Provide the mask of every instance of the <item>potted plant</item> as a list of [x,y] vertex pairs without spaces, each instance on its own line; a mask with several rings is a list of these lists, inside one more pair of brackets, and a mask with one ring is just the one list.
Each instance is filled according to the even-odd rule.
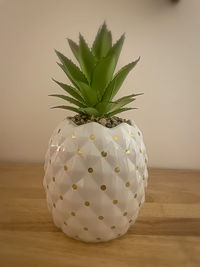
[[78,114],[73,117],[67,117],[57,126],[51,137],[45,159],[45,175],[43,183],[46,193],[48,208],[52,215],[55,225],[61,229],[67,236],[87,242],[104,242],[118,237],[126,233],[130,226],[135,222],[141,205],[145,199],[145,188],[148,176],[147,167],[147,156],[142,134],[134,122],[117,117],[116,114],[133,109],[125,106],[133,101],[138,94],[133,94],[114,100],[115,96],[129,72],[133,69],[139,60],[134,61],[123,67],[115,75],[114,73],[124,40],[124,34],[113,46],[111,33],[104,22],[100,28],[90,50],[81,33],[78,44],[69,39],[68,40],[71,49],[81,68],[79,68],[59,51],[55,51],[60,61],[59,65],[73,85],[69,85],[53,80],[69,95],[55,94],[51,95],[60,98],[74,105],[65,105],[53,107],[74,111]]

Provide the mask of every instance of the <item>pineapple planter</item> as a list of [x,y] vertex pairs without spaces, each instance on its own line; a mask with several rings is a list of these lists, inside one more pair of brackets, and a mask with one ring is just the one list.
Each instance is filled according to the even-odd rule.
[[113,76],[114,72],[124,39],[123,35],[112,47],[111,34],[104,23],[99,30],[91,50],[89,49],[81,34],[79,45],[68,39],[71,49],[80,65],[81,70],[62,54],[56,51],[61,62],[60,66],[74,86],[67,85],[54,80],[58,84],[71,96],[61,95],[52,95],[63,99],[77,106],[56,106],[60,108],[72,110],[80,114],[73,117],[69,117],[62,121],[54,131],[49,143],[45,159],[45,175],[43,183],[46,192],[48,208],[52,215],[55,225],[70,237],[87,242],[99,242],[108,241],[125,234],[131,225],[135,222],[141,205],[145,199],[145,188],[148,179],[147,166],[147,156],[142,134],[134,122],[126,121],[113,115],[131,109],[123,106],[133,101],[138,94],[133,94],[113,101],[113,99],[130,70],[135,66],[138,60],[125,66]]

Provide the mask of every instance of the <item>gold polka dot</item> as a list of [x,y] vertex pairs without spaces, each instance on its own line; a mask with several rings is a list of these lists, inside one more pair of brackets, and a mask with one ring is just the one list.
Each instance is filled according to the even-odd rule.
[[129,187],[130,186],[130,182],[127,182],[126,185],[126,187]]
[[86,201],[85,204],[85,206],[90,206],[90,202]]
[[55,182],[55,177],[52,178],[53,182]]
[[140,153],[142,153],[142,149],[140,148],[139,152],[140,150]]
[[118,167],[117,166],[114,170],[116,171],[114,172],[118,172],[116,173],[120,172],[120,168]]
[[101,238],[97,237],[96,240],[101,240]]
[[68,168],[65,164],[64,166],[64,170],[67,171],[68,169]]
[[57,149],[57,151],[61,151],[61,146],[58,146]]
[[88,231],[88,228],[86,227],[82,228],[86,231]]
[[76,234],[75,238],[78,239],[79,238]]
[[88,172],[91,173],[93,172],[93,168],[88,168]]
[[101,153],[102,157],[106,157],[107,156],[107,152],[102,151]]
[[78,155],[82,155],[82,151],[79,149],[78,148],[77,153]]
[[132,222],[132,218],[130,221],[129,219],[129,223],[130,223]]
[[139,131],[138,132],[139,137],[141,135]]
[[60,199],[63,200],[63,196],[61,195],[60,194]]
[[77,185],[75,184],[73,184],[72,187],[75,191],[77,189]]
[[91,134],[90,137],[91,140],[94,140],[95,139],[95,135],[93,134]]
[[130,136],[133,137],[134,136],[133,133],[130,133]]
[[72,139],[73,138],[75,138],[75,135],[73,131],[71,134]]
[[134,198],[137,198],[137,193],[135,193],[134,196]]
[[115,229],[116,227],[115,226],[111,226],[111,229]]
[[71,212],[71,215],[74,216],[76,215],[75,212]]
[[106,190],[106,186],[105,185],[101,185],[101,190],[104,190],[102,191]]
[[136,165],[135,168],[137,171],[139,169],[138,165]]
[[113,204],[117,204],[118,202],[118,200],[113,200]]
[[53,207],[56,208],[55,202],[54,204],[53,202]]
[[123,216],[126,216],[127,214],[127,212],[124,212]]
[[64,225],[67,225],[66,221],[65,223],[64,221]]
[[60,130],[59,128],[58,133],[60,133],[61,129]]
[[128,150],[126,150],[126,154],[129,155],[130,153],[130,151]]
[[121,234],[118,234],[118,236],[121,236]]
[[99,220],[103,220],[104,218],[104,216],[99,216],[98,218]]
[[113,136],[114,140],[118,140],[118,136]]

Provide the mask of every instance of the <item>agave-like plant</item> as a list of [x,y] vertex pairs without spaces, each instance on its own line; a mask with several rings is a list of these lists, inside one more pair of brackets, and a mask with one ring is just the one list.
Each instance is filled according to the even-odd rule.
[[129,72],[136,66],[140,58],[128,64],[122,68],[115,74],[114,73],[125,37],[124,33],[114,45],[112,45],[112,36],[111,31],[108,31],[105,21],[99,29],[91,49],[89,48],[81,33],[79,36],[79,45],[70,39],[67,40],[71,49],[81,68],[77,66],[69,59],[57,50],[55,51],[61,63],[57,63],[65,73],[71,82],[73,86],[62,83],[54,79],[52,80],[55,82],[65,90],[70,96],[59,94],[53,94],[51,95],[65,100],[78,107],[64,105],[52,107],[55,108],[59,108],[73,111],[82,114],[87,114],[88,116],[99,117],[110,117],[122,112],[136,108],[124,107],[128,104],[134,101],[136,96],[141,95],[142,94],[133,94],[114,100],[114,98],[124,81]]

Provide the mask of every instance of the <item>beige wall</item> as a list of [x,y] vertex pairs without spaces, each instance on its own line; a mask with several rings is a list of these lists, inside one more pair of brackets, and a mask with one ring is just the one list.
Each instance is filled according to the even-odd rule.
[[54,92],[62,92],[49,78],[54,77],[64,81],[65,77],[56,64],[56,58],[53,49],[57,48],[72,58],[72,55],[65,39],[67,37],[77,40],[79,30],[91,44],[98,27],[105,19],[114,36],[115,41],[125,30],[126,39],[119,63],[118,68],[141,55],[141,62],[129,76],[120,94],[128,94],[132,92],[145,92],[144,96],[140,97],[135,105],[141,109],[136,111],[124,113],[123,116],[134,119],[143,132],[149,155],[149,165],[156,167],[181,168],[200,168],[200,104],[200,18],[199,14],[200,6],[200,0],[181,0],[179,4],[171,4],[169,0],[62,0],[11,0],[0,0],[0,34],[1,38],[0,63],[0,88],[1,92],[0,105],[0,117],[1,121],[0,136],[0,160],[6,161],[43,161],[47,143],[52,131],[58,122],[71,113],[58,110],[49,110],[50,106],[61,102],[55,99],[50,99],[47,95]]

